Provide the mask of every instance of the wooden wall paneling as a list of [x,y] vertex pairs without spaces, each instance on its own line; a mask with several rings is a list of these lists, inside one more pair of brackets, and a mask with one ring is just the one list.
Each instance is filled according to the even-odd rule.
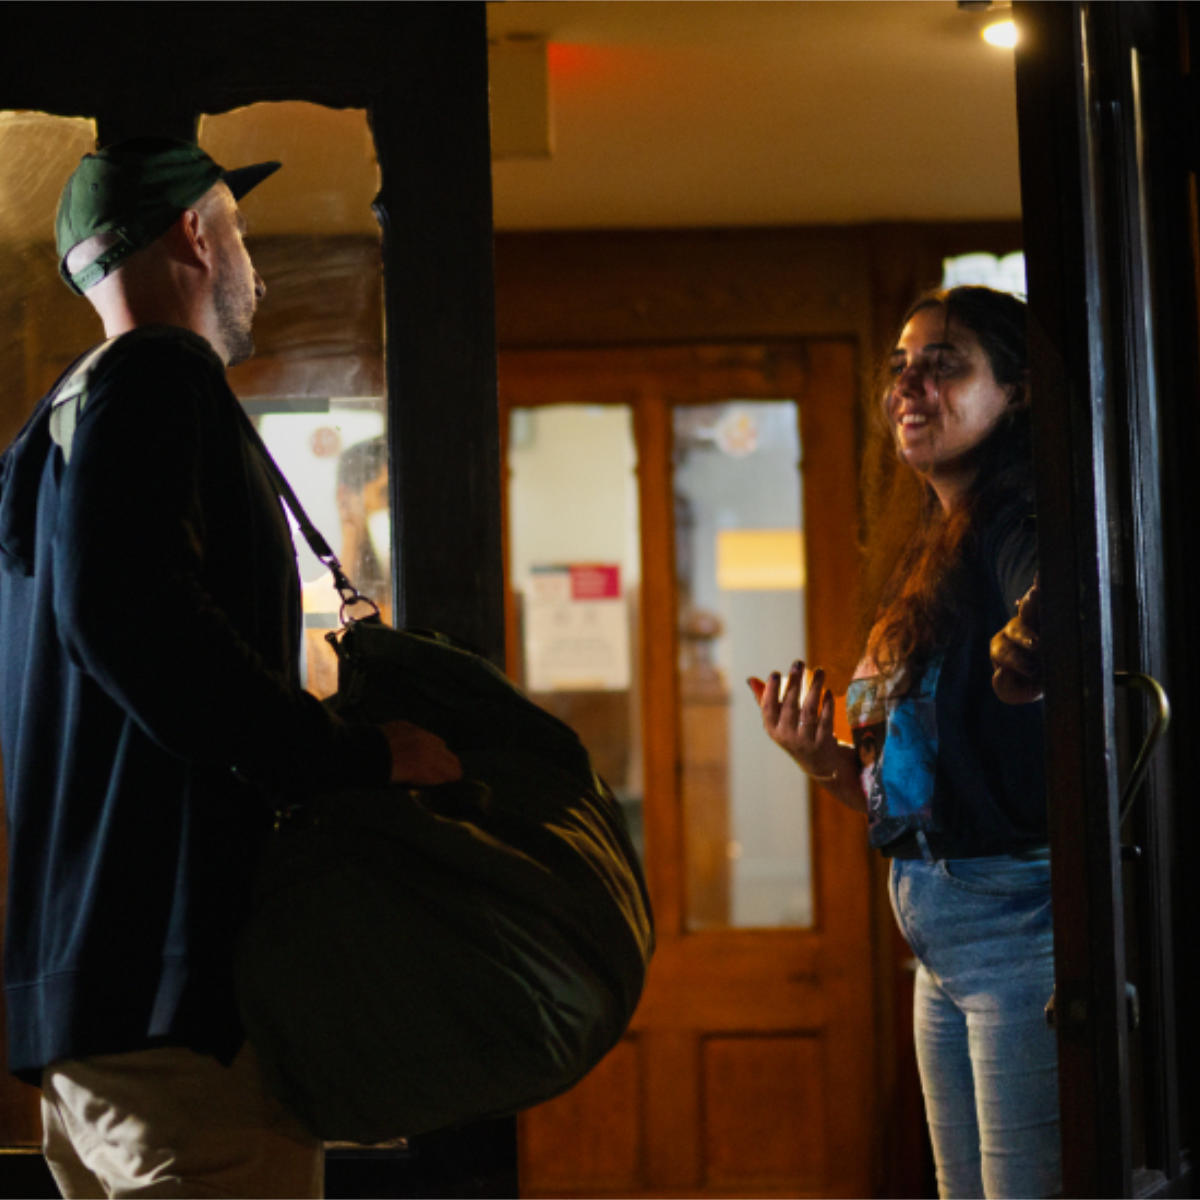
[[867,243],[870,279],[872,339],[865,344],[867,365],[879,362],[890,349],[904,313],[918,295],[941,284],[944,258],[979,251],[1002,255],[1023,249],[1023,233],[1020,221],[995,221],[991,222],[888,222],[862,226]]
[[11,287],[14,299],[7,315],[12,322],[4,327],[12,332],[3,359],[4,365],[12,368],[13,375],[5,375],[5,387],[0,400],[0,444],[6,445],[43,395],[67,366],[81,353],[104,336],[100,321],[91,306],[65,288],[57,272],[55,248],[50,242],[31,242],[8,250],[13,274],[8,278],[21,280],[19,287]]
[[256,238],[251,233],[249,245],[257,271],[267,283],[267,291],[254,320],[255,355],[227,372],[230,383],[239,397],[268,396],[347,397],[385,395],[384,375],[381,246],[379,238],[366,235],[319,236],[271,236]]
[[[0,290],[0,330],[5,331],[0,338],[0,377],[5,381],[0,393],[0,446],[6,447],[21,427],[36,398],[27,377],[24,328],[28,302],[18,289],[8,284]],[[25,266],[22,248],[0,244],[0,278],[10,281],[24,277]]]
[[868,246],[857,227],[521,234],[500,232],[496,240],[497,340],[502,348],[769,340],[808,335],[870,335]]
[[912,222],[841,226],[804,226],[756,229],[529,233],[498,232],[495,245],[498,344],[505,348],[550,347],[837,336],[851,336],[863,349],[862,365],[868,368],[887,350],[905,308],[916,295],[939,282],[944,257],[975,251],[1005,254],[1023,247],[1020,221],[988,222]]

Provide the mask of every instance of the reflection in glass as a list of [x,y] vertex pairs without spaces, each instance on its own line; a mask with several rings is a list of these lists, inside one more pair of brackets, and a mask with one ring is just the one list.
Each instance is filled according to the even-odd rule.
[[[292,483],[314,524],[321,530],[358,590],[376,602],[385,621],[391,621],[392,593],[390,570],[391,520],[389,502],[384,408],[380,398],[332,398],[320,401],[320,411],[279,412],[274,400],[246,402],[252,414],[260,414],[257,427],[276,461]],[[338,625],[341,603],[328,572],[294,529],[301,578],[305,631],[304,679],[309,690],[324,697],[336,689],[336,662],[324,639]]]
[[597,770],[613,788],[625,811],[639,852],[643,852],[639,658],[637,652],[638,608],[640,589],[640,537],[631,410],[624,406],[559,405],[513,410],[509,434],[509,573],[520,631],[519,679],[535,701],[574,727],[591,753]]
[[[246,198],[243,207],[249,226],[248,246],[268,289],[255,322],[256,356],[230,372],[230,379],[284,473],[359,590],[377,602],[386,620],[392,611],[391,542],[383,365],[380,233],[370,206],[381,185],[365,111],[328,109],[298,101],[259,104],[201,119],[198,141],[219,162],[230,167],[265,160],[281,160],[284,169]],[[336,688],[336,662],[323,637],[339,623],[340,602],[326,570],[297,535],[305,617],[305,685],[320,696]]]
[[811,925],[812,921],[809,801],[806,777],[763,736],[757,706],[743,693],[745,678],[803,656],[805,562],[803,549],[798,412],[792,401],[733,401],[674,409],[677,591],[679,596],[681,776],[687,870],[688,927]]

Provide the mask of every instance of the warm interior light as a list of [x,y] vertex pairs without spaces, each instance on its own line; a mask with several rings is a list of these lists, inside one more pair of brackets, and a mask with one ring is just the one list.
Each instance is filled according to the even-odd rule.
[[986,26],[982,31],[983,38],[990,44],[998,47],[1011,48],[1017,44],[1017,30],[1013,20],[1002,20]]
[[716,570],[718,587],[723,590],[802,590],[806,583],[803,533],[800,529],[734,530],[717,530],[716,551]]

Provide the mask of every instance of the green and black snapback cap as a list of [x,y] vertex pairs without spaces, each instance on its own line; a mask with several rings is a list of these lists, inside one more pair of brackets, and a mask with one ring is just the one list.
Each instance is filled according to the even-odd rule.
[[[238,200],[282,165],[274,160],[226,171],[193,142],[155,137],[129,139],[84,156],[63,189],[56,216],[56,238],[60,276],[79,295],[111,273],[128,256],[159,238],[181,214],[217,182],[224,181]],[[65,265],[68,254],[78,243],[102,233],[113,233],[118,240],[90,263],[71,274]]]

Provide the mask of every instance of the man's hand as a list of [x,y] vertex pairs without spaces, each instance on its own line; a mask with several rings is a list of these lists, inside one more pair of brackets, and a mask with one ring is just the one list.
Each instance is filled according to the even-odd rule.
[[440,737],[407,721],[395,720],[380,727],[388,739],[392,756],[391,782],[424,786],[453,782],[462,778],[462,768],[457,756],[452,753]]
[[1017,613],[991,640],[990,651],[994,672],[991,684],[997,696],[1007,704],[1024,704],[1040,699],[1043,692],[1043,670],[1039,643],[1040,627],[1040,595],[1037,580],[1018,604]]

